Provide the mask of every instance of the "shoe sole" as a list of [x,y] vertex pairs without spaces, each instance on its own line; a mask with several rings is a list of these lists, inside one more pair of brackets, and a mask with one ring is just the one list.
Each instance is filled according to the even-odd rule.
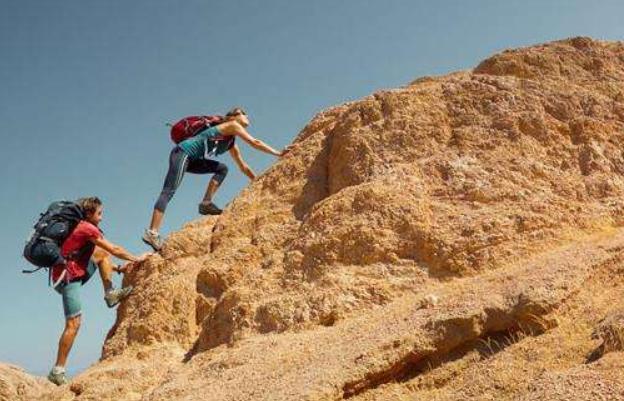
[[49,376],[47,376],[47,380],[57,386],[61,386],[66,384],[69,382],[66,380],[60,383],[54,380]]
[[131,295],[133,291],[133,288],[132,290],[125,295],[125,296],[118,300],[114,303],[113,304],[109,304],[109,303],[105,298],[105,301],[108,307],[111,308],[112,308],[121,303],[121,301],[122,301]]
[[142,238],[142,241],[146,244],[150,246],[155,252],[160,252],[160,250],[162,247],[162,246],[159,248],[155,247],[153,244],[146,240],[147,239]]
[[223,211],[217,211],[219,212],[213,211],[215,212],[210,211],[206,211],[206,212],[199,211],[199,214],[202,215],[219,215],[223,213]]
[[118,301],[112,304],[109,304],[107,300],[106,302],[108,308],[113,308],[118,305],[121,301],[122,300]]

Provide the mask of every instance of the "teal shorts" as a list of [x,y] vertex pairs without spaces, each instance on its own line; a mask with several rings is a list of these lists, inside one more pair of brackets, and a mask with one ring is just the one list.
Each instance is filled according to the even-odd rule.
[[80,294],[81,288],[91,277],[97,270],[97,266],[92,258],[87,265],[87,274],[81,279],[67,283],[60,283],[56,288],[57,292],[62,295],[64,313],[66,319],[68,319],[81,315],[82,312],[81,307]]

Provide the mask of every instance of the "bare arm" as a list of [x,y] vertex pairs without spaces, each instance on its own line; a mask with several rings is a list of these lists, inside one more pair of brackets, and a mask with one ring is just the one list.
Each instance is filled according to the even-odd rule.
[[236,144],[229,151],[231,156],[234,160],[240,170],[252,180],[255,179],[255,174],[242,158],[240,150]]
[[91,241],[95,244],[95,245],[105,250],[111,254],[123,260],[134,262],[139,261],[141,259],[133,255],[126,250],[122,247],[114,244],[103,238],[98,238]]
[[234,135],[239,137],[250,145],[254,148],[269,154],[280,156],[284,155],[287,151],[278,151],[274,149],[262,141],[254,137],[250,134],[247,131],[242,125],[237,122],[234,121],[223,124],[219,126],[220,130],[223,135]]

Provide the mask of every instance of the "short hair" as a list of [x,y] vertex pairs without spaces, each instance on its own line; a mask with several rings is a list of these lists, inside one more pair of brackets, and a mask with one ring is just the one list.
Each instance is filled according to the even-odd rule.
[[234,116],[241,114],[245,115],[247,114],[243,108],[241,107],[235,107],[226,113],[226,118]]
[[85,214],[86,215],[90,215],[96,212],[98,208],[102,206],[102,202],[99,198],[94,196],[95,197],[87,197],[79,199],[77,202],[80,206]]

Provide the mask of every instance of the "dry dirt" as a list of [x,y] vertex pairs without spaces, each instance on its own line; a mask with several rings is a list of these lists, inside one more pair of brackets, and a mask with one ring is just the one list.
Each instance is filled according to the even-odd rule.
[[319,113],[296,137],[293,149],[241,193],[220,216],[195,221],[170,237],[162,254],[153,256],[124,280],[136,286],[136,293],[119,307],[116,322],[104,344],[101,361],[73,379],[72,385],[56,388],[5,365],[0,368],[0,396],[12,400],[138,400],[144,401],[197,400],[548,400],[624,400],[624,100],[624,43],[575,38],[496,54],[470,71],[419,79],[402,88],[385,91]]

